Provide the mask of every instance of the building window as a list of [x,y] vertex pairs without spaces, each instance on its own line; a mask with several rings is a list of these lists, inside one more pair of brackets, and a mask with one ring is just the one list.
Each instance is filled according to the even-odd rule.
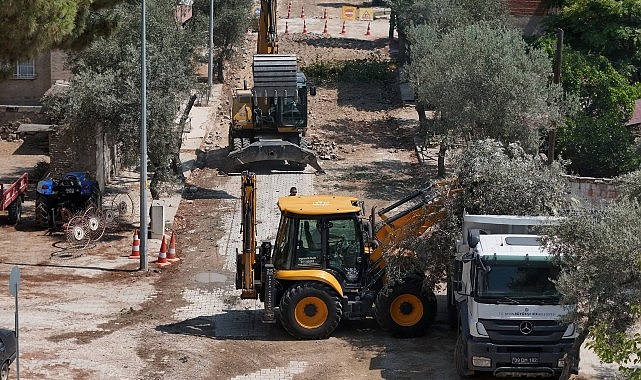
[[14,79],[33,79],[36,77],[35,72],[35,61],[34,59],[26,61],[18,62],[16,65],[16,69],[14,75]]

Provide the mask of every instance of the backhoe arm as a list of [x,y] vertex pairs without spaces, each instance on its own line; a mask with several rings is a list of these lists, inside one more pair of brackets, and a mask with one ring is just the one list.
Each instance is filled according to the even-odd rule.
[[255,287],[255,277],[260,274],[255,272],[257,242],[256,233],[256,193],[255,189],[256,181],[256,177],[254,173],[245,171],[242,175],[241,202],[242,227],[242,253],[237,256],[237,279],[236,283],[237,289],[242,289],[241,299],[254,299],[258,298],[258,293]]

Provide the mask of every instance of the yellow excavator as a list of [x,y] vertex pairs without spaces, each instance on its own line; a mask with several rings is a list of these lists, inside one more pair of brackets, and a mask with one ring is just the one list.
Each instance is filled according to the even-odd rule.
[[309,149],[306,137],[308,115],[307,108],[307,94],[315,95],[315,89],[312,85],[309,89],[306,76],[298,70],[296,55],[279,54],[277,30],[277,0],[261,0],[258,24],[257,54],[252,58],[253,86],[250,90],[245,82],[244,88],[234,89],[232,96],[231,117],[229,132],[229,145],[231,150],[228,157],[241,166],[260,161],[282,161],[295,170],[303,170],[308,163],[319,172],[323,172],[313,151]]
[[423,289],[424,273],[407,272],[393,284],[388,281],[383,250],[411,236],[420,236],[445,216],[444,201],[457,190],[451,188],[452,181],[436,182],[424,189],[417,191],[377,212],[373,207],[370,216],[365,216],[363,203],[353,196],[313,195],[298,195],[279,198],[278,205],[281,215],[275,242],[265,241],[258,246],[256,230],[256,174],[247,171],[242,173],[242,252],[237,252],[236,288],[241,290],[241,299],[260,299],[264,304],[264,322],[279,322],[288,333],[299,339],[323,339],[330,336],[341,320],[360,320],[374,316],[383,329],[398,337],[411,337],[421,335],[435,318],[437,305],[434,292]]

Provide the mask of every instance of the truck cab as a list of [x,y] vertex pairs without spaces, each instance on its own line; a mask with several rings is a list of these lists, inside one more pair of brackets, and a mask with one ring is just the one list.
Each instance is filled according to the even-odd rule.
[[496,376],[558,376],[565,365],[565,356],[569,353],[576,334],[574,325],[563,322],[560,318],[573,307],[560,304],[561,296],[556,289],[554,282],[559,272],[559,265],[542,246],[536,232],[536,225],[554,221],[546,217],[486,215],[474,215],[464,214],[463,238],[457,242],[457,254],[452,278],[449,284],[449,307],[455,312],[451,314],[459,330],[455,351],[457,370],[462,377],[470,376],[477,372],[491,372]]

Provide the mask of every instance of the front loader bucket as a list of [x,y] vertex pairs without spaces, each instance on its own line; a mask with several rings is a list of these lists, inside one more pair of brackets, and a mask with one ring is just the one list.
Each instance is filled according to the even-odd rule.
[[254,162],[269,161],[286,161],[309,164],[320,173],[325,173],[318,163],[314,152],[306,148],[301,147],[291,142],[285,141],[281,139],[262,139],[247,146],[229,153],[228,157],[236,161],[238,164],[243,165]]

